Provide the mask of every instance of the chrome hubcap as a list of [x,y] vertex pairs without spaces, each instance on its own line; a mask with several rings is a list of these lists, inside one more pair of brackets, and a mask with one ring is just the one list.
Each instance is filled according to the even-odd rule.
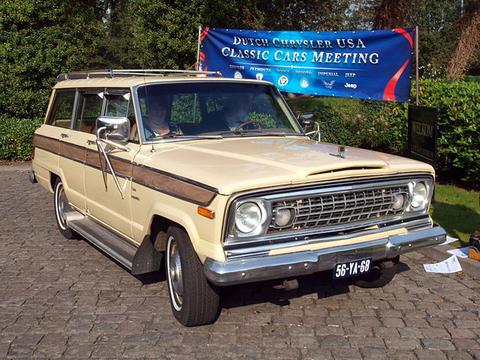
[[63,230],[67,229],[66,218],[66,214],[71,211],[71,209],[64,191],[63,185],[59,184],[57,189],[56,196],[56,213],[58,221],[60,226]]
[[172,297],[173,304],[176,310],[180,310],[182,305],[183,299],[183,284],[182,269],[180,257],[176,241],[172,236],[168,239],[167,258],[168,276],[170,285],[171,299]]

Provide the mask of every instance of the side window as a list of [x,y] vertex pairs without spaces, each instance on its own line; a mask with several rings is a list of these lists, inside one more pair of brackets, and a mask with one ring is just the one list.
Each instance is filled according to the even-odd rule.
[[131,136],[130,141],[134,142],[138,142],[138,137],[137,130],[135,122],[135,117],[133,103],[129,89],[107,89],[105,96],[106,100],[105,111],[105,116],[122,117],[126,117],[129,119],[131,127]]
[[53,106],[49,116],[47,120],[47,124],[64,128],[70,128],[70,126],[72,115],[75,97],[75,90],[58,90],[57,89]]
[[133,111],[130,110],[131,105],[130,96],[130,92],[127,90],[107,90],[106,97],[106,107],[105,116],[125,117],[129,117],[130,114],[133,114]]
[[84,132],[91,133],[95,132],[96,119],[102,114],[102,111],[104,96],[105,98],[103,88],[102,90],[92,91],[80,91],[79,96],[75,119],[75,129]]

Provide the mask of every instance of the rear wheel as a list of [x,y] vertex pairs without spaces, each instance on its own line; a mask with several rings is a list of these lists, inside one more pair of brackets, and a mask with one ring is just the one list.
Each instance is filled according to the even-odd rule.
[[70,206],[64,190],[63,184],[60,178],[57,178],[54,185],[54,204],[55,216],[56,222],[60,232],[65,238],[70,239],[76,238],[77,234],[72,230],[68,226],[66,219],[66,213],[74,211]]
[[172,225],[167,232],[166,261],[166,269],[169,295],[172,311],[176,319],[185,326],[194,326],[212,323],[218,318],[220,307],[219,296],[215,288],[207,280],[203,272],[203,267],[195,252],[188,236],[185,231]]
[[375,288],[382,287],[389,283],[394,277],[397,271],[397,266],[399,262],[399,255],[395,258],[390,260],[385,260],[374,264],[370,272],[355,281],[355,286],[356,285],[362,288]]

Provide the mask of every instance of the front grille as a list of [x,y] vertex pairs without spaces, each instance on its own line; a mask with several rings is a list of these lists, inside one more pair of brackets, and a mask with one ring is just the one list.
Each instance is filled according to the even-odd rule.
[[[403,213],[408,202],[409,192],[407,185],[397,186],[385,186],[377,188],[352,190],[341,192],[336,192],[317,194],[285,200],[275,200],[272,204],[272,219],[267,233],[292,230],[292,231],[320,227],[324,228],[347,224],[351,225],[367,223],[384,220]],[[293,221],[285,227],[278,227],[275,223],[275,216],[278,210],[283,208],[290,209],[293,215]],[[393,209],[394,199],[395,194],[404,194],[405,205],[399,209]]]

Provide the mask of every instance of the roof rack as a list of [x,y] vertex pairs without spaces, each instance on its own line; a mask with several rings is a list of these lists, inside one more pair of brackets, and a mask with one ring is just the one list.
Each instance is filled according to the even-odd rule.
[[56,81],[59,82],[67,80],[81,79],[98,78],[108,77],[112,78],[119,77],[148,76],[155,76],[159,77],[170,76],[184,76],[205,77],[209,75],[222,76],[221,72],[215,71],[206,71],[184,70],[162,69],[109,69],[107,70],[102,70],[84,71],[67,73],[63,73],[57,76]]

